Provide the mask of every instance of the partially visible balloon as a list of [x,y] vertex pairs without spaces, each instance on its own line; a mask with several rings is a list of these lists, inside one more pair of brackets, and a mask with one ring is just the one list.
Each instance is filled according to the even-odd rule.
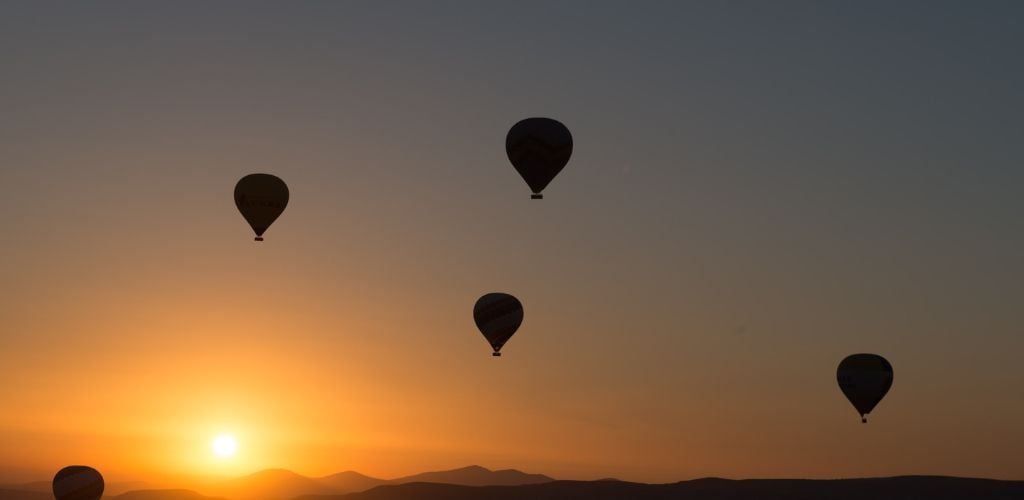
[[237,207],[256,234],[255,241],[263,241],[262,235],[269,227],[283,212],[289,200],[289,191],[287,185],[279,178],[270,174],[257,173],[248,175],[239,180],[234,191],[234,198]]
[[503,293],[488,293],[478,299],[473,310],[474,321],[479,329],[493,349],[492,356],[501,356],[500,350],[503,346],[516,332],[522,323],[524,315],[522,305],[514,296]]
[[510,129],[506,138],[506,151],[510,161],[532,190],[532,199],[543,199],[541,192],[566,165],[571,157],[573,146],[573,140],[570,132],[563,124],[554,119],[534,117],[521,120]]
[[102,496],[104,489],[104,480],[98,471],[88,466],[74,465],[63,468],[57,472],[52,482],[53,495],[58,500],[99,500]]
[[889,362],[880,355],[860,353],[848,356],[842,360],[837,369],[837,379],[840,389],[860,414],[863,422],[867,422],[866,417],[883,398],[889,390],[893,381],[893,369]]

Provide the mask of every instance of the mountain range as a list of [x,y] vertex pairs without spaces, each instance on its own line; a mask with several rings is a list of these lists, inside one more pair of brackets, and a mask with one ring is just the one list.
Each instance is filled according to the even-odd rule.
[[[593,481],[565,481],[538,474],[529,474],[514,470],[493,471],[477,466],[445,471],[431,472],[387,480],[375,478],[351,471],[312,479],[283,469],[268,470],[216,484],[202,494],[188,490],[137,490],[103,498],[115,500],[473,500],[618,500],[734,500],[747,499],[770,500],[862,500],[917,499],[940,500],[1024,500],[1024,481],[1013,481],[935,476],[907,476],[884,478],[818,480],[773,479],[735,480],[708,478],[664,484],[645,484],[608,479]],[[52,500],[52,496],[46,492],[0,487],[0,500]]]
[[905,476],[888,478],[826,480],[730,480],[710,478],[667,484],[647,484],[616,481],[557,481],[532,485],[471,487],[446,484],[414,483],[380,486],[364,492],[337,496],[302,496],[298,500],[588,500],[863,500],[915,499],[926,500],[1019,500],[1024,498],[1024,481],[1012,481],[930,476]]
[[457,469],[424,473],[392,479],[379,479],[353,471],[347,471],[323,477],[311,478],[283,469],[266,470],[211,486],[208,490],[211,494],[232,499],[272,500],[289,499],[302,495],[334,495],[365,491],[378,486],[414,483],[434,483],[467,486],[489,486],[494,485],[511,486],[549,482],[555,479],[539,474],[530,474],[511,469],[493,471],[479,466],[470,466]]
[[[391,479],[380,479],[352,471],[347,471],[322,477],[307,477],[285,469],[269,469],[244,476],[207,484],[197,488],[202,494],[183,489],[169,490],[144,489],[144,483],[120,483],[108,484],[104,498],[116,498],[122,500],[196,500],[208,498],[225,498],[233,500],[289,500],[302,495],[335,495],[365,491],[378,486],[412,483],[437,483],[467,486],[487,486],[496,485],[511,486],[549,482],[555,480],[542,474],[530,474],[511,469],[493,471],[479,466],[469,466],[451,470],[428,472]],[[0,500],[52,500],[50,481],[38,481],[20,485],[0,486]]]

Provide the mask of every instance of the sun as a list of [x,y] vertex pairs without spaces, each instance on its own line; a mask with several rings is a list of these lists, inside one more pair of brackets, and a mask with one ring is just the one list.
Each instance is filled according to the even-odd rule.
[[228,458],[234,456],[237,450],[238,444],[234,436],[227,434],[221,434],[216,436],[212,442],[212,450],[215,455],[222,458]]

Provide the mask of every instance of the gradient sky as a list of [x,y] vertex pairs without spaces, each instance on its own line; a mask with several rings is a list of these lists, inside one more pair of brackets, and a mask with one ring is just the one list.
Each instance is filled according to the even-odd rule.
[[[390,2],[22,2],[0,5],[0,207],[3,242],[0,251],[0,480],[40,479],[68,463],[91,463],[112,479],[232,475],[278,466],[314,476],[352,469],[383,477],[477,463],[569,477],[670,481],[698,477],[832,477],[909,474],[948,474],[1024,479],[1024,378],[1021,298],[1024,294],[1024,2]],[[574,158],[537,202],[504,157],[504,135],[512,124],[528,115],[557,117],[575,134]],[[851,352],[879,352],[894,364],[895,385],[864,426],[835,384],[835,365]],[[291,205],[258,245],[232,203],[233,184],[251,171],[275,173],[291,186]],[[491,290],[513,293],[524,302],[526,322],[495,360],[470,317],[475,298]],[[240,451],[232,460],[214,459],[208,446],[215,433],[237,434]]]

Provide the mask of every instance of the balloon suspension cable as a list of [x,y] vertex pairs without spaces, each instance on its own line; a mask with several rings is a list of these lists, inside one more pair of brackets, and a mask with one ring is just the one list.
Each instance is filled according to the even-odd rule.
[[539,193],[535,193],[531,195],[531,199],[543,199],[543,195]]
[[501,353],[496,351],[492,353],[492,356],[496,357],[500,357],[501,355]]
[[259,241],[257,242],[264,241],[264,238],[262,236],[258,236],[256,237],[255,237],[254,241]]

